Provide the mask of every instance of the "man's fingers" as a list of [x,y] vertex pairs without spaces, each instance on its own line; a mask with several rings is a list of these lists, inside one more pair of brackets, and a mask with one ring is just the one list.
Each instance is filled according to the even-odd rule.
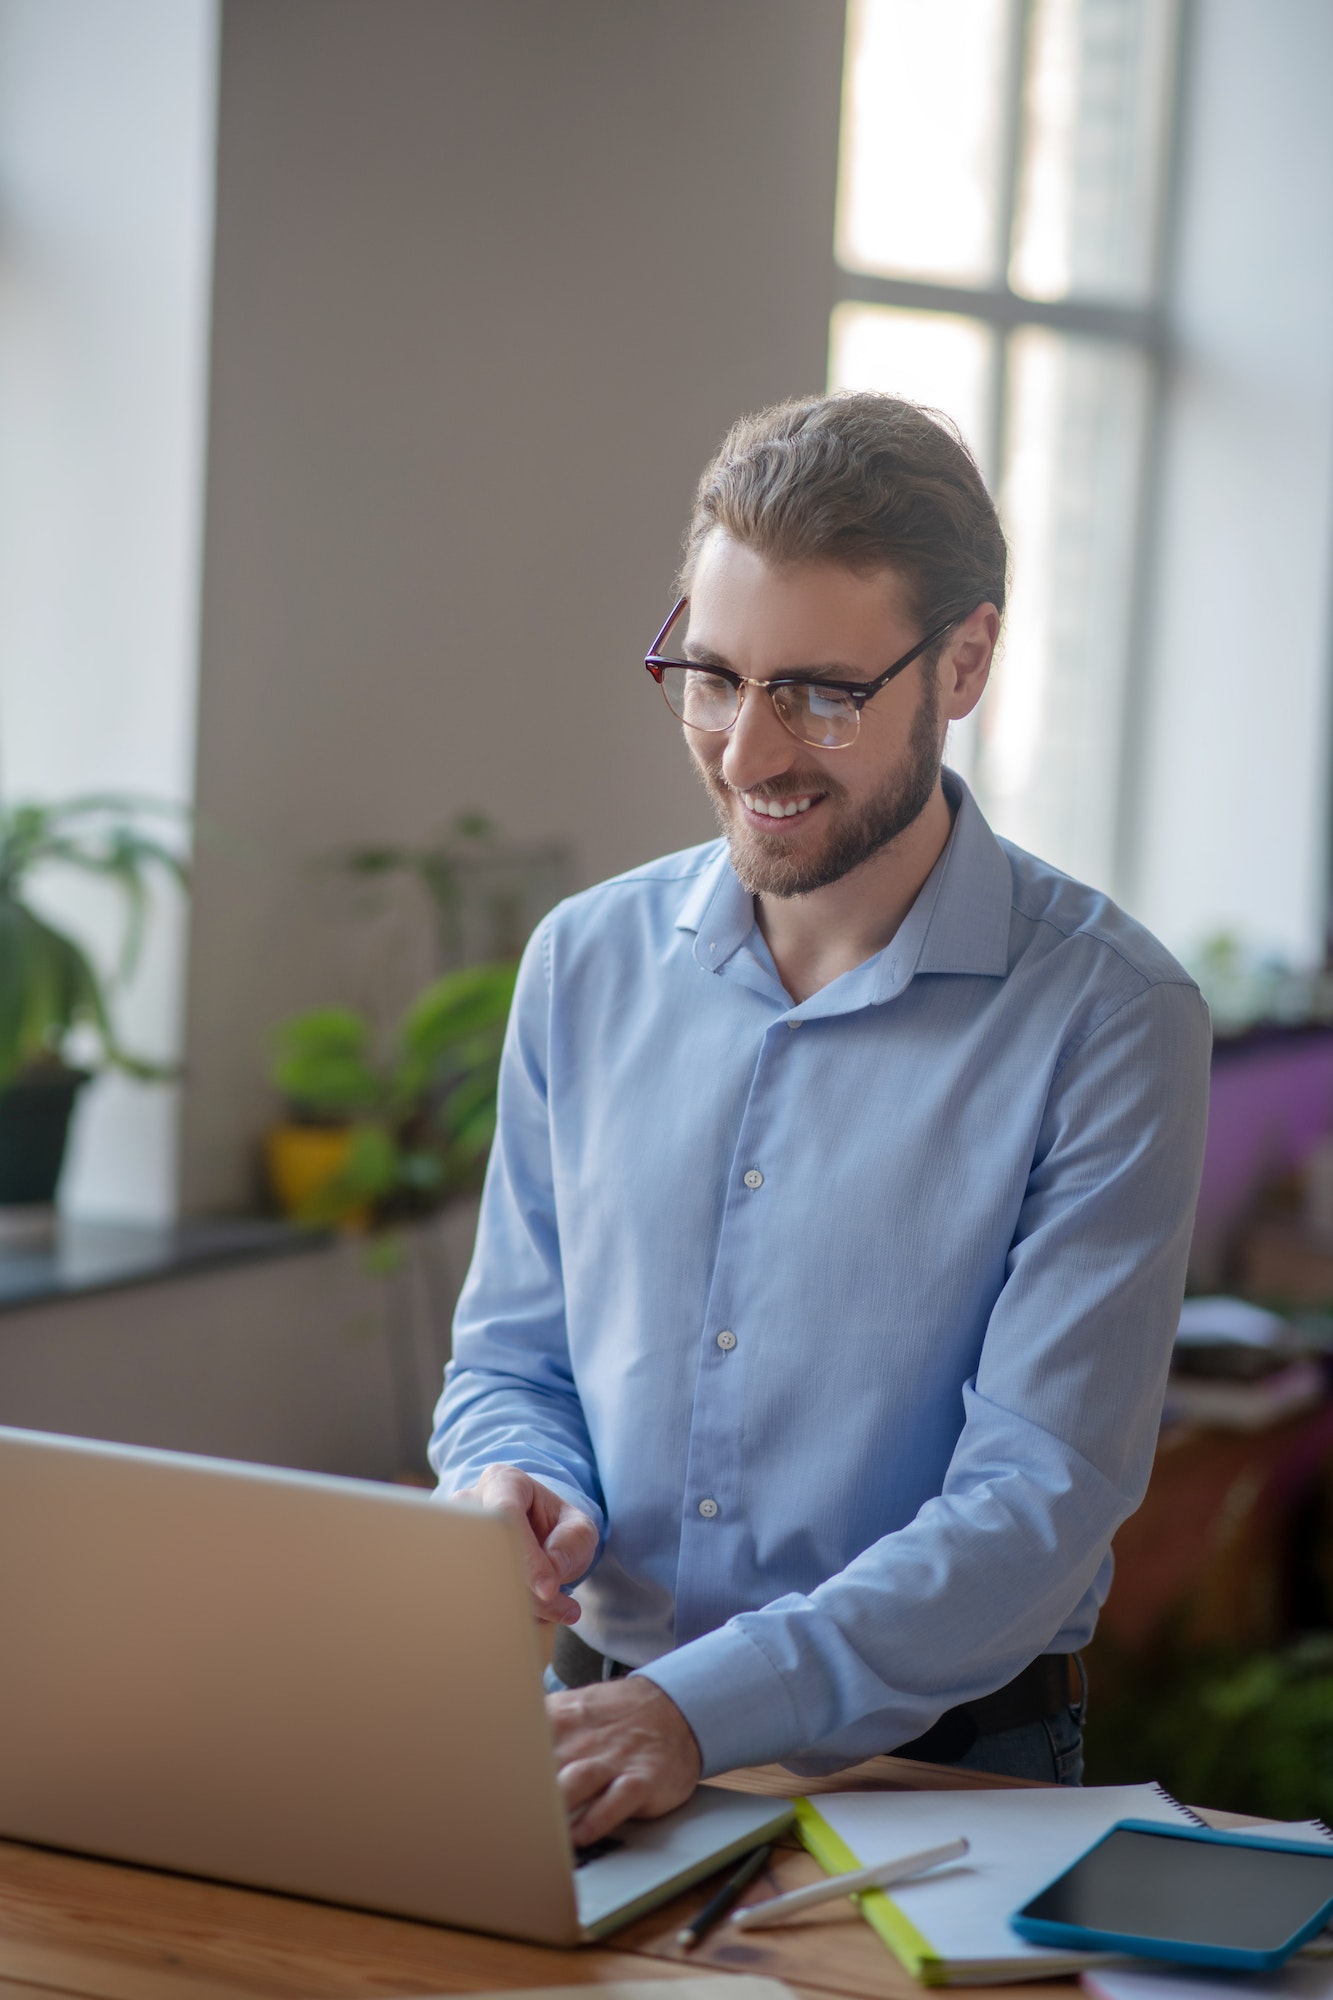
[[557,1606],[561,1581],[553,1564],[533,1532],[526,1514],[504,1507],[496,1510],[507,1513],[517,1522],[520,1532],[520,1549],[525,1579],[530,1590],[540,1606],[553,1617],[557,1615]]
[[571,1819],[612,1783],[617,1774],[616,1768],[603,1757],[587,1756],[569,1762],[559,1769],[557,1780],[568,1815]]
[[545,1551],[561,1581],[569,1581],[582,1576],[591,1565],[596,1553],[598,1536],[595,1524],[585,1515],[572,1507],[566,1507],[545,1542]]
[[590,1757],[569,1764],[560,1771],[558,1781],[565,1802],[571,1837],[576,1846],[587,1846],[600,1839],[636,1813],[647,1797],[648,1786],[640,1775],[622,1772],[602,1758]]
[[607,1785],[593,1796],[587,1805],[571,1814],[569,1822],[571,1839],[577,1847],[586,1847],[603,1838],[639,1812],[647,1797],[647,1788],[643,1781],[630,1774],[613,1776]]
[[491,1511],[505,1513],[518,1523],[524,1574],[536,1617],[540,1623],[573,1625],[582,1614],[575,1600],[562,1594],[562,1585],[585,1575],[597,1553],[598,1531],[587,1515],[517,1468],[495,1463],[483,1469],[475,1485],[459,1493],[458,1497],[472,1500]]
[[499,1511],[514,1511],[526,1517],[535,1496],[535,1483],[530,1476],[511,1466],[495,1463],[484,1468],[473,1491],[487,1507]]
[[575,1844],[589,1845],[632,1816],[655,1817],[686,1801],[699,1780],[701,1759],[694,1735],[678,1707],[647,1678],[632,1677],[548,1696],[547,1703],[562,1794]]
[[574,1625],[581,1616],[581,1608],[575,1599],[557,1591],[551,1598],[534,1598],[533,1611],[538,1622],[543,1624]]
[[475,1487],[467,1490],[467,1497],[476,1499],[490,1511],[504,1513],[516,1521],[520,1530],[521,1555],[526,1582],[538,1605],[540,1615],[554,1622],[569,1622],[557,1608],[561,1578],[533,1529],[531,1517],[538,1508],[538,1496],[548,1502],[554,1498],[527,1474],[506,1465],[491,1465],[484,1469]]

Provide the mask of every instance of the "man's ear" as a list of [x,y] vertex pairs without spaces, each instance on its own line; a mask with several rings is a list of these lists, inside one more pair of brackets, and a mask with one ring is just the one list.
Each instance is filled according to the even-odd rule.
[[939,662],[938,683],[943,711],[950,721],[960,720],[975,709],[987,684],[1000,626],[1000,613],[994,604],[987,602],[980,605],[961,622],[947,640]]

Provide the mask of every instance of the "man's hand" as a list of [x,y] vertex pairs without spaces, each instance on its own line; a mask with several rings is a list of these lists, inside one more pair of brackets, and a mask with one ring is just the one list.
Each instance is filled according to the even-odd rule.
[[701,1755],[695,1738],[679,1707],[648,1678],[631,1677],[547,1696],[547,1709],[553,1728],[559,1782],[569,1816],[571,1836],[577,1846],[591,1845],[631,1816],[658,1817],[688,1800],[701,1776]]
[[524,1568],[535,1616],[542,1623],[574,1624],[582,1614],[577,1602],[561,1593],[561,1586],[582,1576],[591,1565],[598,1547],[598,1532],[593,1520],[526,1474],[503,1464],[486,1466],[475,1486],[460,1491],[455,1497],[471,1500],[487,1509],[510,1515],[520,1526]]

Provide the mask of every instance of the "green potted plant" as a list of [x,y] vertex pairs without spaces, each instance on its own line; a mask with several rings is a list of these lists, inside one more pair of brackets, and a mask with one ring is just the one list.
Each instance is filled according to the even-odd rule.
[[491,962],[518,957],[537,922],[569,891],[571,868],[569,852],[562,843],[516,844],[504,840],[490,818],[470,809],[457,815],[443,832],[418,846],[390,845],[363,846],[330,858],[332,865],[363,886],[402,876],[415,879],[426,893],[434,921],[435,964],[442,973],[470,963]]
[[509,961],[465,967],[434,981],[411,1005],[386,1041],[378,1044],[370,1021],[354,1009],[334,1006],[307,1011],[282,1025],[275,1033],[270,1077],[287,1104],[287,1121],[269,1131],[266,1150],[270,1184],[284,1212],[307,1225],[367,1229],[383,1237],[383,1262],[394,1261],[394,1224],[430,1213],[452,1197],[478,1188],[494,1130],[500,1052],[518,967]]
[[[0,806],[0,1210],[44,1218],[55,1199],[75,1097],[97,1068],[113,1068],[146,1080],[169,1075],[167,1068],[131,1054],[120,1043],[112,1026],[111,999],[137,963],[147,910],[150,879],[156,870],[186,887],[183,858],[141,823],[147,817],[177,810],[149,800],[111,794],[86,796],[58,803]],[[39,913],[29,897],[34,874],[59,865],[103,879],[122,896],[127,917],[118,966],[105,980],[79,942]]]

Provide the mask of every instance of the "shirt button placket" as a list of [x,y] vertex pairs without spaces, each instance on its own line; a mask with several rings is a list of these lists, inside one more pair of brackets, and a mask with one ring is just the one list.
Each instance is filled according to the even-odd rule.
[[[742,1515],[725,1513],[734,1495],[725,1487],[722,1499],[699,1487],[717,1474],[734,1442],[737,1414],[735,1398],[740,1392],[742,1377],[731,1373],[738,1363],[729,1359],[741,1343],[736,1332],[714,1319],[711,1334],[704,1337],[715,1351],[715,1367],[726,1372],[700,1376],[692,1418],[687,1479],[686,1524],[692,1517],[696,1527],[683,1529],[687,1538],[711,1528],[710,1542],[693,1544],[698,1552],[692,1572],[684,1572],[677,1607],[677,1633],[692,1636],[725,1621],[729,1608],[727,1599],[728,1519],[732,1522],[731,1534],[742,1531]],[[734,1294],[734,1273],[727,1268],[735,1259],[738,1247],[728,1243],[725,1229],[719,1269],[714,1271],[718,1319],[730,1308],[723,1301]],[[732,1168],[737,1196],[756,1193],[767,1185],[764,1171],[756,1164],[747,1164],[745,1151]],[[757,1211],[750,1211],[748,1221],[736,1212],[732,1219],[741,1245],[760,1218]],[[761,1150],[764,1134],[757,1126],[749,1136]]]

